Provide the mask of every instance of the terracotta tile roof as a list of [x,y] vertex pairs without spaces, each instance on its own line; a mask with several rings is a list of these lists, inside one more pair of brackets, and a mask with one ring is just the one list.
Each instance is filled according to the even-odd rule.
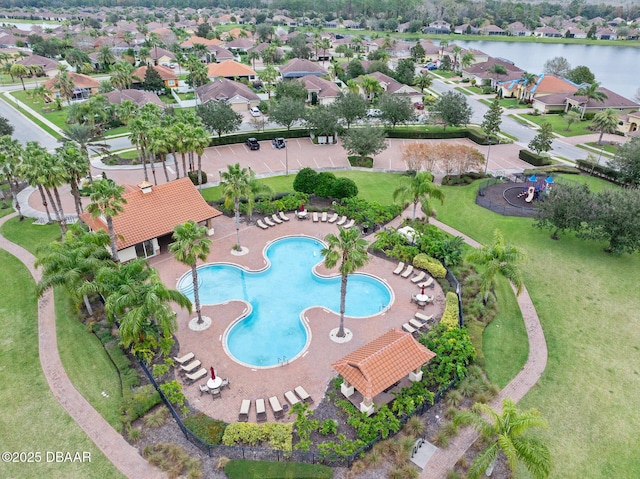
[[317,91],[318,97],[321,98],[337,98],[341,91],[335,83],[313,75],[307,75],[299,79],[308,91]]
[[435,357],[434,353],[416,341],[411,334],[402,331],[398,329],[393,329],[335,362],[332,366],[342,377],[352,385],[366,398],[372,398]]
[[53,70],[57,68],[58,62],[49,58],[34,54],[30,56],[20,60],[16,62],[25,66],[41,66],[45,71],[49,70]]
[[206,46],[213,45],[221,45],[223,42],[217,39],[211,39],[211,40],[201,37],[193,36],[188,39],[180,44],[181,47],[192,47],[196,44],[201,44]]
[[232,60],[226,60],[220,63],[208,65],[208,77],[230,77],[251,76],[255,76],[256,72],[250,67]]
[[[67,74],[73,83],[75,88],[79,88],[88,89],[97,88],[100,86],[100,82],[96,80],[89,76],[72,72],[67,72]],[[42,84],[47,89],[51,91],[56,91],[59,89],[55,87],[55,83],[58,81],[56,77],[48,79],[48,80]]]
[[279,69],[283,77],[287,78],[291,77],[298,78],[309,74],[319,76],[323,76],[328,75],[328,72],[321,66],[306,59],[294,58],[284,65],[280,66]]
[[531,88],[531,91],[536,93],[536,95],[542,95],[556,93],[574,93],[578,88],[576,85],[566,80],[556,76],[544,74],[540,76]]
[[196,93],[199,99],[204,103],[211,100],[226,100],[230,101],[235,97],[239,97],[247,101],[260,101],[260,97],[246,85],[242,83],[223,78],[219,78],[209,83],[196,88]]
[[111,104],[119,104],[126,100],[131,101],[139,106],[142,106],[147,103],[153,103],[164,109],[168,105],[161,101],[157,94],[149,91],[130,89],[126,89],[122,90],[116,90],[103,94]]
[[[159,65],[152,67],[156,70],[163,81],[172,80],[178,81],[178,76],[174,71],[169,68]],[[133,72],[132,76],[137,77],[141,80],[139,81],[134,79],[133,83],[141,83],[144,81],[146,73],[148,66],[141,66]]]
[[[123,212],[113,218],[114,229],[117,236],[117,246],[119,250],[171,233],[176,225],[183,223],[189,220],[200,222],[221,215],[221,212],[208,205],[189,178],[182,178],[170,182],[152,187],[150,192],[144,194],[140,188],[127,184],[123,196],[126,201]],[[79,217],[93,230],[101,229],[107,231],[106,223],[101,217],[92,218],[90,214],[85,212]]]

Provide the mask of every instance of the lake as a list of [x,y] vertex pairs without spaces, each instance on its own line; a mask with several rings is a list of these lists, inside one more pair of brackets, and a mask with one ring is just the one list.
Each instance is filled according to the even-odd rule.
[[484,52],[493,57],[500,57],[512,61],[519,67],[530,73],[539,74],[543,72],[544,63],[549,59],[560,56],[567,59],[572,68],[583,65],[588,67],[603,86],[633,101],[640,84],[638,65],[640,65],[640,48],[625,46],[618,47],[614,46],[512,42],[474,41],[461,41],[456,39],[449,42],[467,48],[473,48]]

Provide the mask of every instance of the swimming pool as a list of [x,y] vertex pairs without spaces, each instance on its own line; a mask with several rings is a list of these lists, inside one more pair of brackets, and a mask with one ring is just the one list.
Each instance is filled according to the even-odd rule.
[[[318,306],[331,310],[339,314],[340,290],[340,277],[323,278],[313,273],[313,267],[324,260],[321,255],[323,244],[315,238],[296,236],[282,238],[271,243],[265,249],[265,255],[269,264],[263,271],[249,272],[235,265],[227,264],[209,264],[198,268],[200,286],[199,291],[201,304],[217,304],[232,300],[243,300],[251,305],[251,312],[229,328],[223,340],[225,348],[234,359],[241,363],[254,367],[269,367],[293,359],[303,352],[310,336],[304,323],[301,319],[301,313],[309,307]],[[349,276],[347,291],[345,316],[354,317],[368,317],[379,313],[390,305],[392,294],[388,286],[378,279],[366,274],[357,273]],[[193,299],[191,274],[187,273],[178,281],[178,289]]]

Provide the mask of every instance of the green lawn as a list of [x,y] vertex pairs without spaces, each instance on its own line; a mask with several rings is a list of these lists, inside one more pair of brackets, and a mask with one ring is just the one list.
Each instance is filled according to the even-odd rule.
[[[580,240],[568,235],[557,241],[551,241],[549,232],[533,228],[531,219],[499,216],[474,204],[476,185],[464,187],[444,187],[446,198],[444,205],[438,207],[439,219],[482,242],[490,242],[493,230],[501,228],[506,240],[525,249],[529,259],[524,268],[525,281],[541,320],[549,350],[549,360],[543,377],[521,403],[522,408],[537,407],[551,427],[540,435],[551,449],[553,464],[552,478],[635,478],[640,468],[640,436],[637,431],[640,414],[636,401],[640,394],[640,367],[637,360],[640,349],[640,321],[637,311],[637,286],[640,279],[640,255],[611,256],[602,251],[605,244]],[[490,328],[484,336],[488,341],[492,333]]]
[[266,478],[291,479],[301,478],[310,479],[331,479],[333,476],[333,471],[329,467],[317,464],[296,463],[288,462],[252,461],[248,460],[232,460],[225,466],[224,471],[229,479],[262,479]]
[[567,124],[564,120],[562,115],[556,114],[537,115],[529,114],[522,115],[522,117],[540,126],[544,122],[549,122],[552,126],[553,132],[562,136],[567,137],[592,134],[595,133],[587,128],[592,122],[585,120],[572,124],[568,132],[567,129]]

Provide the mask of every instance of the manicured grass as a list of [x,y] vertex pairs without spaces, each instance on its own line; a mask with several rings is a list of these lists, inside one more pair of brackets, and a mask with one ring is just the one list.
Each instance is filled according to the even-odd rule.
[[612,183],[606,182],[599,178],[586,175],[575,175],[561,174],[556,176],[559,178],[570,182],[577,182],[587,184],[592,191],[598,192],[602,191],[606,189],[617,189],[621,188],[621,187]]
[[25,218],[22,222],[16,217],[7,221],[1,228],[0,233],[9,240],[20,245],[35,255],[36,251],[39,246],[56,240],[60,238],[61,234],[60,230],[57,224],[51,225],[36,225],[32,224],[33,219]]
[[[37,305],[35,295],[35,284],[24,266],[15,258],[0,249],[0,265],[3,273],[0,277],[0,326],[3,332],[0,350],[0,383],[4,385],[0,390],[0,400],[4,412],[0,418],[0,450],[5,451],[23,451],[40,452],[42,459],[40,463],[3,463],[1,476],[30,479],[82,477],[87,478],[118,478],[123,477],[63,409],[51,393],[40,366],[38,351]],[[47,462],[46,451],[79,452],[88,451],[91,456],[91,462]]]
[[334,476],[331,468],[322,465],[286,462],[251,461],[247,460],[232,460],[225,466],[224,471],[229,479],[262,479],[267,478],[290,479],[302,478],[311,479],[330,479]]
[[580,121],[571,125],[569,131],[567,131],[567,124],[562,115],[558,114],[535,115],[531,114],[524,114],[522,117],[540,126],[544,122],[551,123],[553,132],[564,137],[568,137],[593,134],[594,132],[586,128],[592,123],[589,121]]
[[635,477],[640,469],[640,440],[636,426],[640,420],[637,399],[640,395],[640,368],[636,360],[640,347],[640,321],[637,311],[637,285],[640,278],[640,255],[611,256],[603,252],[604,243],[581,240],[567,234],[558,241],[551,241],[549,232],[533,228],[531,219],[504,217],[474,205],[476,184],[465,187],[443,187],[446,197],[444,205],[438,207],[439,219],[482,242],[489,243],[494,229],[499,227],[507,241],[523,248],[529,259],[524,268],[525,282],[542,323],[549,351],[548,363],[543,377],[522,401],[521,408],[538,408],[551,427],[539,435],[550,447],[553,463],[552,477],[610,478],[615,477]]

